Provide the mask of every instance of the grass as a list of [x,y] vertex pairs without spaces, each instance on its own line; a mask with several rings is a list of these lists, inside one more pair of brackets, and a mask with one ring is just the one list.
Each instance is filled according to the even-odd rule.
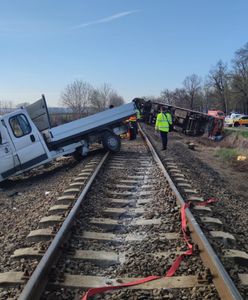
[[248,159],[238,161],[237,159],[239,155],[244,156],[248,158],[248,154],[247,150],[236,148],[218,148],[217,150],[216,148],[215,156],[216,156],[223,162],[227,165],[231,167],[235,170],[241,172],[247,173],[248,169]]
[[245,138],[248,138],[248,130],[245,128],[239,128],[231,127],[229,128],[225,128],[224,131],[226,135],[229,135],[235,133],[238,135],[236,136],[241,136]]
[[239,153],[237,149],[227,148],[220,148],[218,149],[217,149],[215,154],[217,154],[215,155],[221,159],[221,160],[226,161],[230,161],[228,162],[236,160],[238,155],[239,155]]
[[[231,167],[235,170],[241,172],[248,172],[248,132],[247,128],[225,128],[224,132],[225,138],[220,142],[219,147],[216,148],[215,155],[222,163]],[[238,156],[243,156],[247,158],[243,160],[237,160]]]

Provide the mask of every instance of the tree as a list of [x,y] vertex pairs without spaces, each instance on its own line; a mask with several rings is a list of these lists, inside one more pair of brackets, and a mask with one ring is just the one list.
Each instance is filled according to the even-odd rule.
[[173,92],[172,92],[169,90],[167,89],[165,89],[161,91],[160,97],[160,101],[167,104],[172,105],[173,103]]
[[248,42],[245,46],[235,52],[235,56],[232,62],[233,62],[232,84],[233,92],[234,92],[237,104],[242,106],[241,109],[246,113],[248,113]]
[[203,85],[202,92],[202,110],[203,112],[207,113],[210,107],[211,103],[210,104],[211,100],[211,87],[209,85],[208,81],[206,80]]
[[112,88],[109,84],[105,83],[99,88],[95,89],[94,90],[91,96],[91,104],[95,107],[97,111],[102,111],[106,109],[109,103],[110,95],[114,92]]
[[13,109],[13,102],[11,101],[0,101],[0,114],[4,114],[12,111]]
[[210,70],[208,78],[209,80],[209,85],[213,88],[222,104],[222,107],[225,113],[229,112],[228,111],[228,105],[229,85],[229,78],[230,78],[228,73],[227,64],[225,64],[220,60],[219,60],[216,65]]
[[88,105],[92,96],[93,91],[93,87],[88,83],[84,81],[80,80],[76,80],[70,84],[68,84],[64,90],[61,95],[62,103],[66,106],[70,108],[71,108],[74,113],[78,114],[79,117],[83,116],[86,112],[87,105]]
[[115,92],[112,92],[109,97],[109,105],[113,105],[115,107],[119,106],[125,103],[123,98]]
[[105,83],[99,88],[94,89],[94,90],[91,96],[91,101],[90,101],[92,105],[96,110],[97,111],[102,111],[109,107],[111,104],[115,106],[118,106],[123,104],[124,103],[124,99],[120,96],[117,93],[109,84]]
[[174,105],[180,107],[185,108],[189,108],[187,98],[187,94],[185,89],[181,88],[177,88],[173,91],[172,98],[173,96],[173,101]]
[[198,75],[194,74],[191,75],[186,77],[183,82],[184,88],[186,92],[186,98],[188,99],[189,103],[189,108],[193,110],[194,106],[196,100],[200,93],[201,87],[201,79]]

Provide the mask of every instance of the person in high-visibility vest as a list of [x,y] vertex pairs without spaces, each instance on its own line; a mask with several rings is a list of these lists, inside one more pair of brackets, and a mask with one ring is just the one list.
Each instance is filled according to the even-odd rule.
[[136,112],[137,120],[140,120],[141,118],[141,113],[139,109],[137,107]]
[[160,108],[160,113],[158,114],[156,119],[155,130],[159,131],[161,136],[162,144],[162,150],[166,150],[167,148],[168,136],[167,138],[168,133],[170,130],[170,126],[172,126],[172,117],[169,111],[166,112],[165,106]]
[[137,119],[136,115],[132,115],[134,116],[129,117],[129,134],[130,140],[136,139],[137,131]]

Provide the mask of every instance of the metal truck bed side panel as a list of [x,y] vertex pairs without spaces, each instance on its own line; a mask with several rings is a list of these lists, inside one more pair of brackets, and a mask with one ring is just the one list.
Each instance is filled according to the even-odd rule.
[[69,123],[58,126],[51,129],[49,131],[51,135],[49,142],[53,143],[79,134],[83,134],[91,131],[100,127],[103,127],[126,118],[136,113],[135,108],[135,104],[133,102],[126,104],[122,105],[116,108],[109,109],[91,116],[86,117],[82,119],[76,120]]

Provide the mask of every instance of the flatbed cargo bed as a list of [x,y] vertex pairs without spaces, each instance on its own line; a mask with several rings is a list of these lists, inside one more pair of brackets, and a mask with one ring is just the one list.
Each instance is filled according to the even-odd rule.
[[136,113],[136,109],[135,104],[132,102],[118,107],[106,110],[90,116],[61,125],[47,130],[46,135],[46,141],[49,146],[54,146],[66,143],[67,141],[93,133],[99,132],[107,128],[111,127],[112,124],[115,125],[118,123],[122,123],[124,119]]

